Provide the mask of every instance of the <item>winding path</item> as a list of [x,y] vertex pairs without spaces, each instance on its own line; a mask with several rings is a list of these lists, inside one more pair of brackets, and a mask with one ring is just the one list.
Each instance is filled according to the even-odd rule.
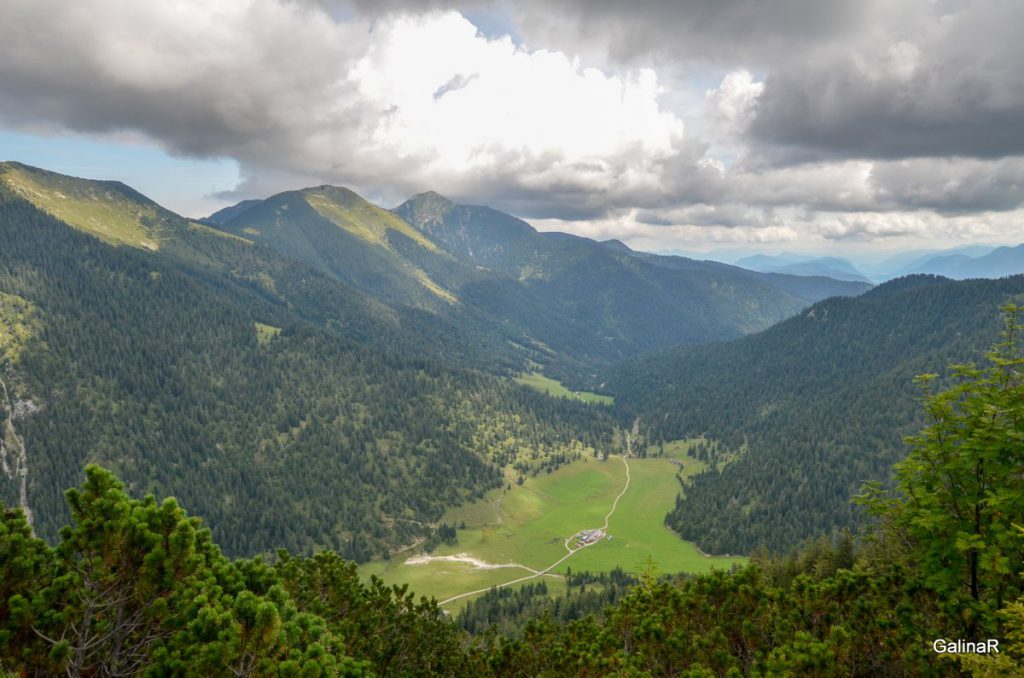
[[[575,554],[599,542],[595,541],[581,546],[575,549],[569,548],[569,541],[579,533],[579,531],[565,541],[565,546],[569,553],[544,569],[537,571],[523,565],[515,564],[535,573],[530,575],[519,578],[500,584],[459,594],[440,601],[439,605],[444,605],[462,598],[486,592],[494,588],[501,588],[533,579],[545,575]],[[626,482],[621,492],[617,495],[609,512],[606,514],[602,531],[607,531],[610,519],[616,510],[619,501],[629,488],[631,479],[629,465],[625,455],[618,458],[624,462],[626,473]]]

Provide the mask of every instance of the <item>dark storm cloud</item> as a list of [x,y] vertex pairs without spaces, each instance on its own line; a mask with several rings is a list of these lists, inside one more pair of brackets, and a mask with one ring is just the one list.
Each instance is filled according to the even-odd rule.
[[589,42],[600,41],[611,57],[626,60],[659,54],[690,62],[708,61],[728,68],[742,66],[765,77],[765,87],[746,137],[756,161],[788,164],[846,158],[902,158],[946,156],[996,158],[1024,154],[1024,79],[1019,68],[1024,61],[1024,43],[1019,34],[1024,21],[1024,3],[992,1],[829,2],[794,0],[767,2],[752,0],[661,2],[652,0],[624,3],[608,0],[556,1],[546,14],[535,4],[518,5],[525,36],[542,36],[548,44],[585,50]]
[[[1024,81],[1018,65],[1024,62],[1024,41],[1019,39],[1019,27],[1024,25],[1024,3],[962,0],[889,2],[842,0],[834,3],[817,0],[690,0],[682,2],[645,0],[623,3],[612,0],[561,0],[553,3],[530,0],[510,4],[479,2],[453,3],[463,8],[503,4],[528,42],[582,53],[605,52],[611,59],[628,61],[660,55],[685,62],[708,62],[725,67],[743,66],[765,78],[765,87],[745,138],[753,147],[750,162],[790,164],[849,158],[889,159],[944,156],[994,158],[1024,154]],[[364,13],[423,10],[442,6],[431,0],[353,0],[344,4]]]
[[875,163],[870,180],[875,190],[877,204],[891,209],[929,209],[939,213],[952,215],[983,211],[1006,211],[1015,209],[1024,204],[1024,160],[1015,158],[995,161],[928,159]]
[[835,50],[829,58],[775,72],[768,77],[754,117],[747,131],[750,140],[769,162],[792,162],[828,158],[875,158],[954,157],[999,158],[1024,154],[1024,79],[1019,68],[1024,61],[1024,43],[1018,36],[1024,21],[1024,2],[975,2],[942,16],[933,8],[917,13],[918,26],[890,26],[885,40],[867,41],[854,51]]
[[689,207],[667,210],[642,210],[637,214],[636,219],[638,223],[659,226],[670,226],[682,224],[701,227],[716,226],[726,228],[751,227],[760,228],[782,225],[771,209],[752,211],[743,205],[731,204],[714,205],[700,204]]
[[[323,99],[326,94],[345,95],[345,84],[338,82],[332,58],[343,63],[348,55],[337,44],[337,28],[315,12],[294,11],[267,3],[219,18],[246,21],[232,28],[200,23],[207,18],[193,7],[126,6],[110,0],[64,7],[58,22],[52,2],[13,0],[0,9],[0,122],[29,129],[49,126],[83,132],[139,131],[163,143],[172,153],[202,157],[228,156],[269,157],[290,142],[279,137],[290,119],[306,118],[303,136],[321,133],[323,123],[295,106],[296,102]],[[332,125],[355,119],[354,111],[341,106],[332,110]],[[183,30],[199,24],[200,30]]]
[[760,0],[635,0],[626,4],[615,0],[564,0],[554,2],[532,1],[515,4],[513,9],[527,38],[533,36],[560,47],[579,46],[599,37],[612,57],[628,60],[654,52],[678,58],[725,62],[748,60],[766,64],[786,57],[795,50],[812,50],[861,30],[870,20],[874,0],[777,0],[771,3]]
[[306,0],[341,12],[373,17],[395,12],[418,12],[453,8],[467,12],[492,10],[515,21],[509,29],[521,34],[533,46],[588,53],[595,47],[616,59],[629,60],[656,53],[678,58],[720,62],[750,61],[766,64],[790,58],[794,51],[813,50],[864,30],[872,20],[872,10],[879,0],[772,0],[634,0],[628,3],[611,0],[521,0],[514,2],[494,0]]
[[173,154],[233,158],[239,162],[244,197],[309,181],[338,183],[394,200],[434,187],[508,208],[524,215],[587,218],[625,204],[655,204],[677,189],[664,183],[669,167],[695,158],[687,152],[680,119],[660,107],[653,73],[628,71],[620,77],[587,71],[562,53],[522,51],[504,40],[489,42],[455,12],[344,21],[322,4],[259,0],[225,0],[214,9],[200,1],[125,5],[117,0],[94,0],[60,9],[61,21],[53,22],[58,0],[14,0],[0,6],[0,125],[24,129],[94,133],[138,132],[156,141]]

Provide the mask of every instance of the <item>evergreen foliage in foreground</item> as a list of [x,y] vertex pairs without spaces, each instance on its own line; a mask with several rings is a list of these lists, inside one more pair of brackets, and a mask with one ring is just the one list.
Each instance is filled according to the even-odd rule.
[[[491,630],[473,637],[459,630],[431,601],[417,600],[403,588],[360,583],[353,566],[331,552],[300,559],[281,552],[274,562],[226,559],[204,529],[172,500],[131,499],[110,472],[90,465],[83,487],[67,492],[73,520],[55,549],[32,537],[20,511],[4,511],[0,520],[0,669],[24,675],[236,675],[257,676],[380,675],[687,675],[887,676],[892,675],[1021,675],[1024,671],[1024,492],[1024,355],[1021,350],[1020,308],[1008,308],[1006,339],[989,355],[991,367],[958,369],[960,384],[925,399],[930,424],[911,440],[913,451],[897,471],[898,487],[892,494],[871,486],[863,499],[880,521],[875,534],[857,550],[847,537],[817,541],[785,560],[760,555],[747,568],[670,581],[649,574],[602,613],[560,624],[547,613],[526,622],[514,638]],[[1000,640],[999,655],[939,655],[931,643],[937,639]]]
[[388,588],[376,580],[368,586],[359,582],[355,566],[329,551],[304,560],[282,553],[274,566],[258,560],[228,560],[195,518],[189,518],[174,500],[130,499],[112,473],[89,465],[83,487],[67,493],[75,525],[64,529],[56,549],[32,537],[19,511],[4,511],[0,528],[0,667],[35,675],[135,675],[259,675],[292,676],[387,674],[472,674],[477,655],[464,649],[454,627],[434,604],[416,600],[402,588]]

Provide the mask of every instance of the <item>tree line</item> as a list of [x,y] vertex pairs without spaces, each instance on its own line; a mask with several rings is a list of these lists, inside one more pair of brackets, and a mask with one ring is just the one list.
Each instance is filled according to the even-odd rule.
[[[462,629],[429,600],[417,600],[406,588],[360,582],[353,565],[330,551],[306,558],[279,551],[273,558],[227,559],[209,533],[173,500],[132,499],[111,472],[89,465],[83,485],[66,493],[72,519],[55,547],[32,536],[20,510],[4,509],[0,523],[0,668],[16,675],[214,674],[258,676],[379,675],[847,675],[1019,675],[1024,669],[1024,460],[1024,325],[1021,307],[1007,307],[1005,333],[983,367],[957,366],[951,385],[926,391],[923,428],[909,439],[911,452],[897,467],[893,485],[868,484],[857,500],[874,519],[872,530],[857,541],[842,531],[779,557],[760,551],[745,568],[690,577],[660,577],[651,570],[603,610],[570,620],[529,604],[539,589],[488,594],[462,617]],[[945,654],[934,651],[934,639],[999,640],[999,654]],[[593,586],[587,575],[576,575],[575,584]]]

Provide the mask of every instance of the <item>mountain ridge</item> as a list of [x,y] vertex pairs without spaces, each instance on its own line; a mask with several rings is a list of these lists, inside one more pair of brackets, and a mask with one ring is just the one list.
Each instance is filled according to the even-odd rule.
[[[1,374],[10,398],[0,402],[0,419],[12,422],[27,451],[27,491],[37,533],[51,538],[66,516],[61,494],[88,461],[117,468],[134,492],[176,496],[202,507],[228,553],[254,555],[282,546],[304,553],[329,546],[358,561],[381,555],[428,534],[444,510],[500,484],[505,473],[530,473],[565,462],[609,438],[611,422],[605,409],[552,398],[480,370],[474,355],[495,353],[482,341],[471,342],[454,327],[410,309],[393,308],[310,267],[252,242],[175,220],[158,249],[111,243],[60,220],[0,181],[0,354],[6,362]],[[2,501],[17,503],[18,478],[5,470],[0,479]],[[8,325],[19,344],[8,351]],[[205,260],[185,255],[202,251]]]

